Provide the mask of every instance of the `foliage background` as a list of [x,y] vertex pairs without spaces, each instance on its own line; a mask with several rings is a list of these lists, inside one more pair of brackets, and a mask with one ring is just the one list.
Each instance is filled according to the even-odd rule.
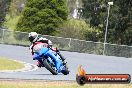
[[[106,23],[108,1],[112,1],[110,0],[2,0],[0,1],[1,5],[2,10],[0,8],[1,14],[0,14],[2,21],[0,21],[1,28],[2,27],[6,27],[10,29],[21,31],[25,31],[29,32],[31,31],[35,31],[41,34],[45,34],[71,38],[81,39],[84,40],[98,42],[103,42],[104,40],[105,27]],[[132,45],[132,1],[130,0],[113,0],[114,4],[110,9],[109,25],[108,28],[107,42],[110,43],[125,45]],[[79,18],[75,19],[73,18],[73,14],[76,7],[77,9],[77,4],[76,6],[77,1],[78,1],[79,5],[78,10]],[[57,10],[61,11],[62,13],[57,14]],[[45,1],[49,1],[49,4],[45,4],[48,3]],[[60,1],[64,1],[61,4]],[[34,3],[37,2],[36,4]],[[46,3],[41,3],[44,2]],[[21,6],[24,5],[23,7]]]

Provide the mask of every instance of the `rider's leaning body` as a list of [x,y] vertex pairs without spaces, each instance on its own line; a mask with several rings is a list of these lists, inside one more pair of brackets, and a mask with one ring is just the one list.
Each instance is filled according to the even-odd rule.
[[[30,32],[29,35],[29,40],[31,43],[31,44],[29,48],[31,53],[32,53],[33,59],[34,60],[37,58],[34,58],[34,52],[35,48],[34,50],[35,46],[37,47],[41,46],[39,45],[45,43],[47,44],[47,47],[51,47],[51,49],[57,52],[57,55],[58,53],[64,62],[65,59],[64,58],[60,53],[58,49],[53,49],[52,46],[52,42],[46,38],[41,37],[39,38],[37,33],[35,32]],[[37,66],[40,67],[44,66],[43,65],[42,62],[43,64],[42,59],[38,59],[38,61],[36,62],[38,62]]]

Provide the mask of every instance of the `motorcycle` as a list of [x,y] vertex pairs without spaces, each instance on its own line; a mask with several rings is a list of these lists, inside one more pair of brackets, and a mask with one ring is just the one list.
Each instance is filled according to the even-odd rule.
[[35,45],[33,49],[34,54],[34,58],[36,58],[38,60],[42,60],[43,67],[44,67],[48,70],[54,75],[58,75],[56,74],[61,73],[65,75],[69,74],[69,71],[66,63],[63,63],[63,62],[60,56],[54,51],[49,47],[48,46],[48,45],[44,43],[40,43],[40,44]]

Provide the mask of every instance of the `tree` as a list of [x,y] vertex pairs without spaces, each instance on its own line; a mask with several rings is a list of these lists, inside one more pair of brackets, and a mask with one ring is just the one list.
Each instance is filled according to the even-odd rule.
[[112,42],[118,42],[116,43],[123,44],[132,45],[132,1],[130,0],[125,0],[119,1],[121,0],[116,0],[115,2],[117,5],[118,9],[116,9],[117,13],[114,11],[114,15],[115,14],[118,16],[115,18],[116,19],[111,22],[114,22],[115,21],[115,25],[113,26],[114,28],[114,38],[117,39]]
[[[132,26],[132,1],[130,0],[114,0],[114,4],[115,5],[111,6],[110,11],[109,21],[108,30],[108,35],[107,42],[110,43],[123,44],[132,45],[132,28],[131,30]],[[87,23],[91,25],[93,27],[100,27],[100,25],[102,25],[104,26],[101,26],[100,31],[101,29],[104,33],[105,31],[106,21],[107,13],[108,1],[112,1],[110,0],[83,0],[83,18],[85,18]],[[102,38],[104,37],[103,35]]]
[[99,20],[100,16],[100,6],[98,2],[98,0],[83,0],[81,1],[85,4],[83,4],[83,10],[82,8],[83,12],[83,16],[86,20],[86,22],[90,24],[91,27],[95,27],[99,25],[100,23],[100,18]]
[[23,13],[22,11],[22,15],[18,23],[17,28],[16,30],[29,32],[34,31],[42,34],[46,34],[55,35],[56,30],[59,26],[61,24],[66,20],[67,20],[68,14],[67,6],[66,4],[66,0],[27,0],[26,7],[25,6]]
[[5,18],[7,11],[8,11],[11,0],[0,0],[0,27],[5,20]]
[[7,14],[9,14],[11,18],[15,18],[15,17],[20,15],[22,10],[23,10],[24,6],[26,2],[26,0],[11,0],[10,8],[9,9],[9,13]]

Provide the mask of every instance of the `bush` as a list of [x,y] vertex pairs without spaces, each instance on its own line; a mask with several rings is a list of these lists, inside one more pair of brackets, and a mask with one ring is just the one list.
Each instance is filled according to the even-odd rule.
[[70,19],[64,23],[60,28],[60,34],[57,35],[59,36],[71,38],[82,39],[84,39],[85,38],[84,33],[84,31],[88,29],[90,27],[84,22],[86,21],[74,19]]
[[84,40],[93,41],[97,41],[97,39],[99,39],[102,35],[102,31],[101,33],[100,29],[93,30],[95,29],[89,27],[91,26],[87,24],[84,20],[70,19],[64,23],[60,29],[60,34],[58,34],[58,36],[72,38]]

